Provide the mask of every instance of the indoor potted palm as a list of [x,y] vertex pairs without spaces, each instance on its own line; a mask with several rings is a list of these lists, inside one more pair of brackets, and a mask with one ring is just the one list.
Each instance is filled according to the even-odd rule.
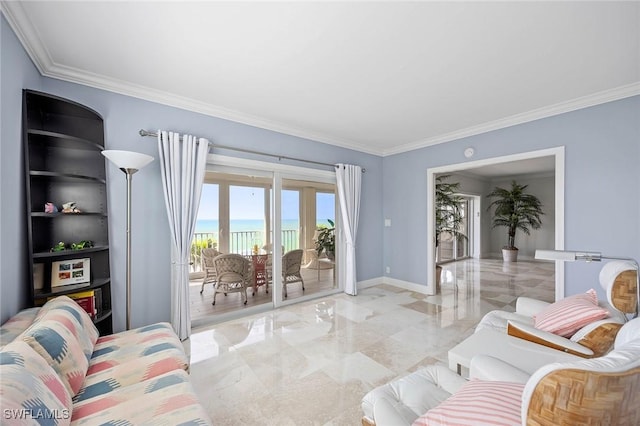
[[520,185],[514,180],[511,184],[511,189],[505,189],[497,187],[487,196],[495,199],[488,207],[488,209],[495,208],[493,219],[493,227],[506,227],[508,238],[507,245],[502,248],[504,261],[517,261],[518,249],[515,245],[515,239],[518,229],[530,236],[530,229],[539,229],[542,223],[540,217],[544,214],[540,200],[534,195],[524,192],[529,185]]
[[[435,195],[435,224],[436,246],[436,263],[439,259],[438,250],[443,234],[448,234],[455,238],[466,238],[466,236],[460,232],[460,228],[463,218],[461,207],[462,201],[462,197],[457,194],[460,186],[459,182],[451,183],[444,182],[451,176],[449,175],[436,176]],[[440,280],[442,267],[436,264],[436,292],[440,287]]]

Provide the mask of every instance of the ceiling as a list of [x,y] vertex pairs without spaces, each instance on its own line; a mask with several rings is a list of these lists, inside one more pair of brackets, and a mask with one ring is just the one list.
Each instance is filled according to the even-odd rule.
[[379,155],[388,155],[468,136],[629,96],[640,94],[640,2],[367,2],[101,2],[2,2],[3,12],[42,75],[62,79],[264,128]]

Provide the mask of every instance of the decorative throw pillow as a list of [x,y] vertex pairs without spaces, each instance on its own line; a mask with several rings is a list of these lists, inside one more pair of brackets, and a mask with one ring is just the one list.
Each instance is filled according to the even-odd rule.
[[3,418],[8,424],[17,425],[47,424],[56,425],[69,425],[71,418],[71,398],[60,378],[47,362],[27,344],[19,339],[6,346],[0,354],[0,374],[2,378],[1,405],[3,409]]
[[608,311],[598,306],[597,301],[597,295],[595,290],[591,289],[585,293],[571,296],[551,304],[542,311],[534,316],[534,326],[538,329],[556,334],[565,337],[570,337],[577,331],[589,323],[605,318],[609,315]]
[[99,336],[99,332],[96,327],[91,318],[85,310],[72,299],[66,296],[59,296],[54,299],[50,300],[41,308],[36,317],[36,321],[40,320],[49,312],[55,310],[64,310],[75,316],[77,321],[82,325],[84,333],[94,346]]
[[34,349],[56,372],[67,389],[70,395],[75,396],[79,390],[85,377],[88,367],[88,361],[78,340],[64,323],[54,320],[43,319],[35,323],[21,335],[22,340]]
[[462,426],[492,425],[501,426],[512,426],[521,424],[521,401],[524,384],[496,381],[472,380],[463,385],[456,393],[436,407],[428,411],[414,422],[413,426],[457,425]]

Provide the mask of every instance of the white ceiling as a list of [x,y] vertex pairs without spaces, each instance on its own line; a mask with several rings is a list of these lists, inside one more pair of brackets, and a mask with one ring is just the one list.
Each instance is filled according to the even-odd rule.
[[42,74],[274,130],[380,155],[387,155],[475,134],[640,93],[640,2],[309,2],[287,3],[257,2],[2,2],[3,12]]

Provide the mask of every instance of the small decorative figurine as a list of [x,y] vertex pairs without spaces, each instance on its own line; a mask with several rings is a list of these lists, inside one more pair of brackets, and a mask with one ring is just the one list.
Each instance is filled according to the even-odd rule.
[[66,248],[65,243],[61,241],[62,242],[58,242],[55,246],[50,249],[51,252],[55,252],[64,251]]
[[45,202],[45,207],[44,209],[45,213],[54,213],[58,212],[58,208],[52,203],[51,202],[47,202],[46,204]]
[[71,245],[71,249],[74,250],[79,250],[93,247],[93,242],[88,240],[84,240],[77,243],[72,243]]
[[255,244],[252,251],[254,255],[257,255],[259,250],[258,246],[259,245]]
[[62,212],[65,213],[78,213],[82,212],[76,207],[76,202],[66,202],[68,203],[64,203],[62,207],[63,207]]

